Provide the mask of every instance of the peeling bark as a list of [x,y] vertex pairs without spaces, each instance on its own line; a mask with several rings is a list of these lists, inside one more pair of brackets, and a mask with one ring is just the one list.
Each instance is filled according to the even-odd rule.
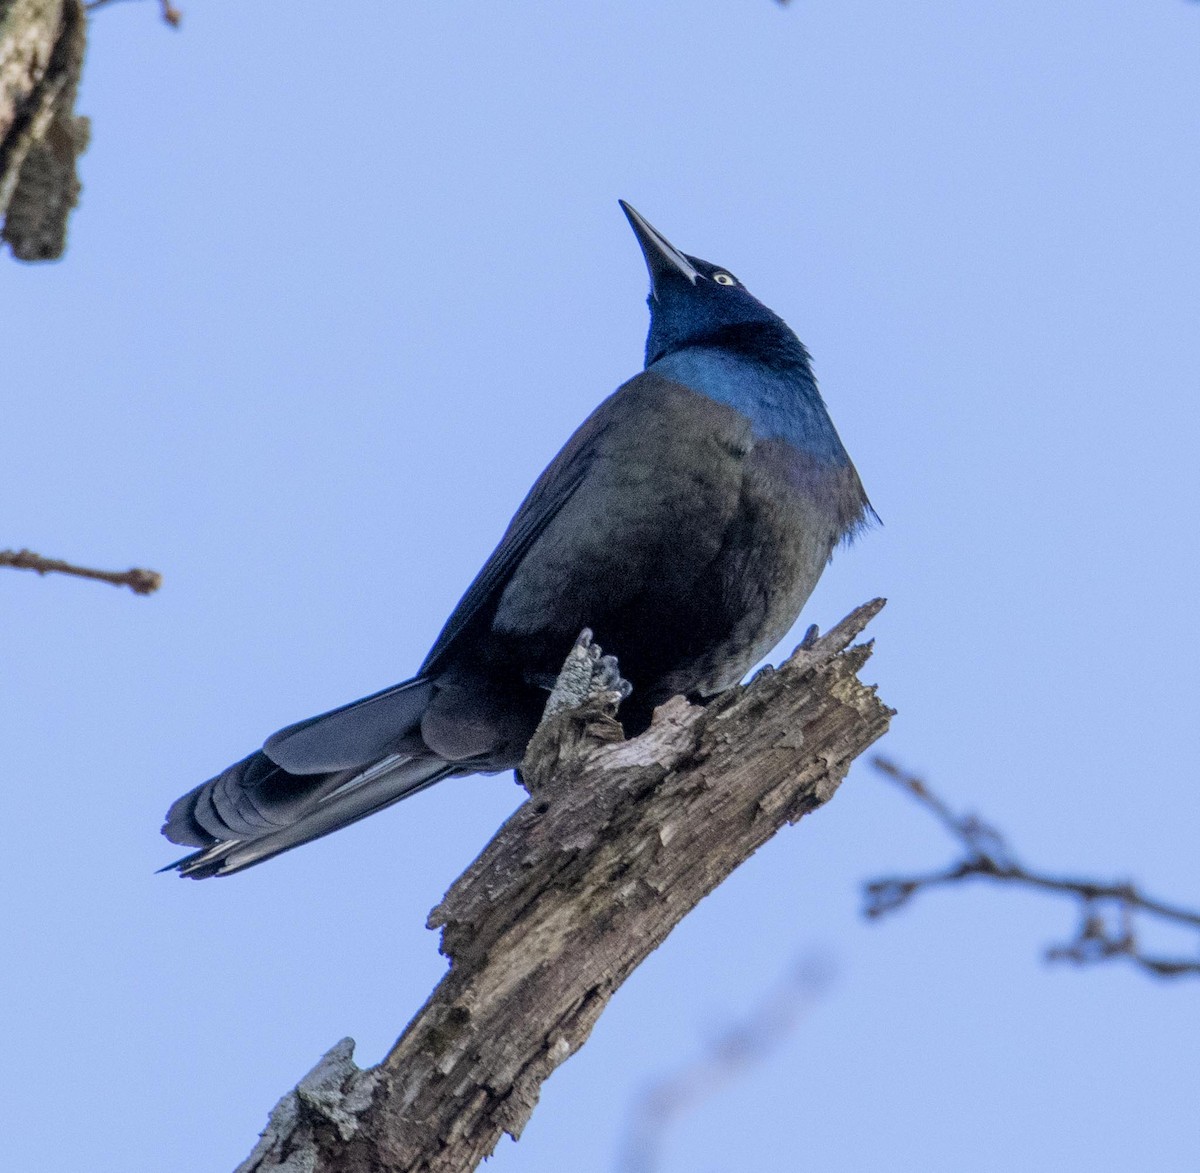
[[361,1072],[352,1061],[353,1041],[343,1039],[277,1107],[259,1144],[236,1173],[449,1173],[474,1169],[506,1133],[518,1138],[551,1071],[582,1046],[614,991],[691,909],[776,832],[829,800],[857,756],[886,731],[892,712],[856,676],[870,655],[870,644],[850,646],[884,602],[877,599],[854,612],[825,637],[810,636],[778,670],[766,669],[750,682],[697,707],[678,697],[659,708],[648,731],[630,742],[621,739],[611,675],[579,704],[548,714],[528,747],[521,774],[531,794],[431,914],[429,927],[439,927],[450,969],[380,1066]]
[[0,235],[18,259],[29,261],[57,259],[65,250],[68,215],[78,200],[80,186],[76,172],[76,159],[88,145],[89,121],[73,112],[86,46],[86,14],[80,0],[0,0],[0,218],[4,219]]

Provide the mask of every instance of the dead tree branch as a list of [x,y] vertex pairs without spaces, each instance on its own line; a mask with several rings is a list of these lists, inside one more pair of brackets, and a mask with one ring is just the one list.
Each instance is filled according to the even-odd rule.
[[1200,976],[1200,958],[1157,956],[1143,951],[1138,937],[1138,915],[1193,931],[1200,931],[1200,913],[1147,896],[1130,882],[1053,875],[1025,867],[1019,860],[1003,834],[974,815],[958,815],[920,779],[884,757],[874,757],[873,768],[903,789],[942,824],[964,849],[964,858],[947,868],[927,874],[881,878],[865,884],[865,915],[875,919],[901,908],[920,892],[979,878],[1064,895],[1076,902],[1080,920],[1075,936],[1066,943],[1046,948],[1046,960],[1067,961],[1082,965],[1123,958],[1155,977]]
[[855,757],[885,732],[892,713],[856,676],[870,655],[870,644],[850,646],[884,602],[863,605],[822,639],[813,630],[788,661],[700,707],[677,697],[659,709],[648,732],[627,742],[613,716],[618,695],[609,676],[578,705],[549,714],[529,745],[521,771],[530,795],[431,914],[429,927],[439,927],[450,969],[380,1066],[361,1072],[352,1061],[352,1041],[344,1040],[277,1106],[258,1145],[238,1173],[304,1169],[309,1173],[457,1173],[475,1168],[506,1132],[517,1138],[536,1104],[541,1084],[557,1066],[582,1046],[612,994],[692,907],[779,830],[831,798]]
[[80,187],[76,172],[76,160],[86,147],[89,134],[88,120],[73,113],[86,47],[87,18],[80,0],[0,0],[0,236],[18,259],[28,261],[57,259],[65,250],[68,216],[78,199]]
[[155,571],[141,568],[132,568],[126,571],[107,571],[77,566],[62,560],[49,559],[23,548],[17,551],[0,549],[0,566],[31,570],[41,575],[49,573],[59,573],[106,582],[119,586],[127,586],[136,594],[147,595],[156,591],[162,586],[162,575]]

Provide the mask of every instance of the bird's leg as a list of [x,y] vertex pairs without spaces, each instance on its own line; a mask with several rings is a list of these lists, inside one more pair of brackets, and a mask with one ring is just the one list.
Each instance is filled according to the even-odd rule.
[[573,645],[554,684],[544,711],[544,720],[568,709],[580,708],[590,701],[612,706],[613,711],[632,691],[632,685],[620,675],[617,657],[604,654],[594,640],[592,630],[584,628]]

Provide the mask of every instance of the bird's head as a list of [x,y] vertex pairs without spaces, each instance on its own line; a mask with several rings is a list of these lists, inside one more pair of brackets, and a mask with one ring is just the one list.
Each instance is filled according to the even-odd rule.
[[680,252],[630,205],[621,199],[620,203],[640,244],[650,274],[651,288],[648,300],[651,318],[646,348],[646,366],[681,348],[692,346],[726,347],[749,353],[768,361],[806,361],[807,357],[795,334],[775,313],[756,299],[728,269]]

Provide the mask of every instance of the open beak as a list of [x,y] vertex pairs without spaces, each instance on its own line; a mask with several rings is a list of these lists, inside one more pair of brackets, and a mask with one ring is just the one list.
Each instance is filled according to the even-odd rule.
[[694,285],[701,274],[681,252],[677,249],[630,205],[625,200],[618,200],[640,244],[650,275],[652,296],[657,297],[658,284],[665,278],[682,276]]

